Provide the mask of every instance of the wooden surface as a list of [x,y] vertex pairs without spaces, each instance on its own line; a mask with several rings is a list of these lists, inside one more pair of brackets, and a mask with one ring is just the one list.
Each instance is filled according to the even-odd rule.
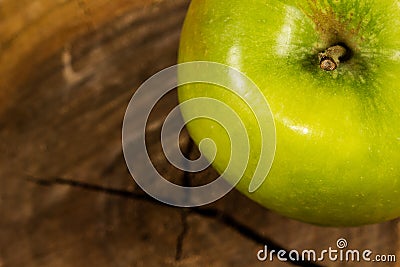
[[[146,79],[158,71],[175,63],[180,30],[189,1],[185,0],[1,0],[0,5],[0,229],[0,266],[51,266],[56,267],[77,266],[293,266],[293,263],[260,263],[255,255],[265,244],[272,248],[323,250],[335,246],[337,238],[346,238],[351,248],[372,250],[376,253],[396,254],[400,262],[399,221],[356,228],[322,228],[287,219],[268,211],[234,191],[215,203],[199,209],[179,209],[160,204],[144,194],[134,183],[126,168],[121,150],[121,129],[124,112],[135,89]],[[172,181],[181,183],[187,178],[194,183],[214,178],[217,174],[211,169],[195,175],[184,174],[167,164],[161,152],[158,139],[162,120],[176,104],[176,94],[166,96],[152,115],[147,138],[153,161],[161,173]],[[181,141],[182,149],[192,156],[197,152],[185,133]],[[318,263],[324,266],[359,266],[337,262]],[[400,266],[393,263],[375,264],[368,266]],[[306,263],[295,263],[302,266],[311,266]]]

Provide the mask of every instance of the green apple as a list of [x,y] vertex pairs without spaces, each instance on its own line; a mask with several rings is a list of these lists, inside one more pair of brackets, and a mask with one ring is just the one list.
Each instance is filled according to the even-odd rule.
[[[192,84],[179,87],[179,102],[201,97],[215,98],[229,105],[239,115],[250,134],[250,159],[245,173],[237,186],[239,190],[260,204],[285,216],[314,224],[332,226],[352,226],[375,223],[390,220],[400,216],[400,1],[394,0],[297,0],[288,1],[266,0],[193,0],[189,9],[182,33],[179,56],[179,62],[202,61],[218,62],[234,67],[252,79],[262,91],[269,104],[273,114],[276,128],[276,154],[271,170],[262,185],[254,192],[247,191],[259,158],[261,143],[260,133],[255,130],[256,122],[249,107],[234,94],[216,86],[201,84]],[[218,172],[223,172],[229,162],[230,150],[229,138],[223,127],[212,120],[199,118],[186,124],[190,134],[197,145],[204,138],[214,139],[218,152],[212,164]],[[192,106],[182,111],[184,117],[193,109],[212,109],[212,106],[197,106],[194,101]],[[247,102],[254,103],[258,100],[249,96]],[[255,104],[252,108],[261,109],[266,108]],[[228,180],[234,173],[227,173]]]

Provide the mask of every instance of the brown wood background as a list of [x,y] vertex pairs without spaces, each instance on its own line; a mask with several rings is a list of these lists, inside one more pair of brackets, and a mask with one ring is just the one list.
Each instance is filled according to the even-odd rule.
[[[156,72],[175,63],[180,30],[189,2],[184,0],[3,0],[0,3],[0,260],[0,267],[19,266],[98,266],[293,266],[293,263],[262,263],[257,261],[256,254],[266,243],[270,248],[301,249],[324,249],[334,247],[338,238],[346,238],[353,249],[372,249],[375,253],[396,254],[400,261],[399,220],[357,228],[322,228],[287,219],[268,211],[234,191],[215,203],[199,209],[178,209],[161,204],[148,197],[135,185],[126,168],[121,149],[121,126],[124,113],[131,96],[142,82]],[[212,168],[191,177],[166,164],[159,145],[159,132],[163,119],[176,104],[176,95],[172,93],[163,99],[152,116],[148,130],[149,149],[153,160],[162,174],[178,184],[187,180],[200,182],[211,179],[216,175]],[[182,146],[188,156],[197,153],[187,135],[182,135]],[[318,264],[325,266],[357,266],[357,264],[326,262]],[[400,266],[393,263],[369,264],[369,266]],[[301,266],[312,266],[308,263],[295,263]]]

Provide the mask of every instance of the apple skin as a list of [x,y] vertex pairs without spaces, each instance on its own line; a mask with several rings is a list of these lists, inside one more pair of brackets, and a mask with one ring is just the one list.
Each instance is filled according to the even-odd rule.
[[[241,117],[250,134],[251,156],[245,174],[237,186],[238,190],[267,208],[288,217],[313,224],[328,226],[355,226],[386,221],[400,216],[400,22],[400,1],[331,1],[313,0],[295,1],[251,0],[192,0],[182,32],[178,62],[209,61],[222,63],[240,70],[256,83],[268,101],[274,117],[276,129],[276,154],[271,170],[261,187],[253,193],[248,193],[248,187],[258,159],[260,140],[251,111],[233,95],[216,86],[201,84],[184,85],[178,89],[179,102],[205,96],[220,100],[231,106]],[[213,165],[221,174],[229,160],[230,143],[224,129],[210,120],[197,119],[186,124],[190,134],[197,145],[204,138],[213,138],[218,150]],[[334,71],[324,71],[319,68],[318,53],[337,43],[342,43],[352,50],[351,57]],[[192,105],[193,109],[214,108]],[[182,110],[184,118],[191,110]],[[255,109],[266,107],[254,105]],[[236,174],[227,174],[228,179]],[[249,97],[249,103],[256,102]]]

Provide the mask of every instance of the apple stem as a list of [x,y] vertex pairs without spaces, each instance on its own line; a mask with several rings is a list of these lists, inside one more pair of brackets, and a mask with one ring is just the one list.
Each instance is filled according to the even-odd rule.
[[320,68],[323,70],[328,71],[332,71],[336,69],[339,65],[340,61],[339,59],[341,58],[346,54],[347,50],[343,46],[339,45],[335,45],[335,46],[330,47],[324,52],[319,53],[318,56],[320,63]]

